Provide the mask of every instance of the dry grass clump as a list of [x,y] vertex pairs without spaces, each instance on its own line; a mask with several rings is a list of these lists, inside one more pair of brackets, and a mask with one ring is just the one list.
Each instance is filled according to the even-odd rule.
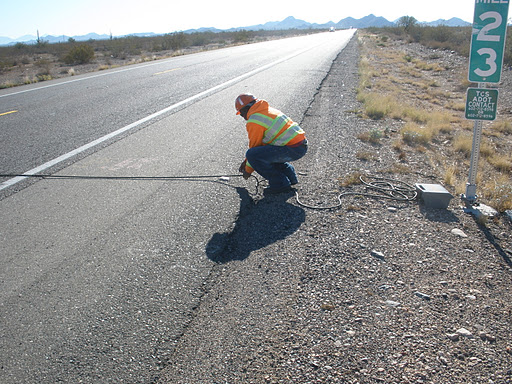
[[488,156],[487,160],[494,168],[503,173],[512,173],[512,155],[502,155],[494,153],[492,153]]
[[359,84],[358,93],[361,92],[366,89],[370,89],[372,85],[371,78],[375,75],[370,66],[369,61],[367,58],[361,58],[360,62],[359,63],[359,80],[360,78]]
[[374,120],[380,120],[391,114],[397,108],[397,104],[392,96],[384,96],[374,93],[364,92],[358,93],[358,100],[364,104],[364,113],[370,118]]
[[398,174],[403,174],[401,175],[408,174],[412,171],[411,170],[410,167],[406,165],[398,163],[394,163],[390,168],[383,170],[383,173]]
[[414,63],[415,68],[419,69],[423,71],[443,72],[446,69],[442,67],[437,63],[428,63],[424,61],[416,59],[411,61]]
[[338,181],[341,187],[347,187],[361,184],[360,176],[361,178],[362,174],[363,173],[356,171],[342,178],[339,178]]
[[462,133],[455,136],[453,143],[453,146],[456,152],[458,152],[464,155],[464,157],[469,158],[471,154],[472,144],[472,138],[470,135]]
[[512,122],[504,120],[500,120],[502,121],[497,121],[492,124],[489,128],[491,132],[497,132],[498,136],[502,134],[508,135],[512,135]]
[[446,108],[456,111],[464,112],[465,110],[466,104],[461,102],[457,102],[451,101],[446,104]]
[[457,167],[453,165],[444,170],[443,181],[446,185],[450,186],[454,186],[456,184],[457,180]]
[[490,201],[492,201],[494,208],[501,212],[512,209],[512,185],[510,181],[510,178],[502,175],[494,179],[490,179],[484,182],[483,188],[481,190],[482,196],[483,196]]
[[358,151],[356,154],[356,158],[363,161],[370,161],[375,160],[377,159],[377,155],[376,157],[375,153],[368,151]]
[[[465,133],[462,133],[455,136],[453,144],[455,151],[461,153],[465,158],[469,158],[471,155],[473,143],[473,136]],[[488,159],[495,155],[495,150],[489,142],[482,137],[480,145],[480,154],[483,158]]]
[[405,124],[401,131],[402,140],[406,143],[411,146],[423,145],[427,145],[432,140],[433,132],[432,130],[424,128],[413,122],[410,122]]

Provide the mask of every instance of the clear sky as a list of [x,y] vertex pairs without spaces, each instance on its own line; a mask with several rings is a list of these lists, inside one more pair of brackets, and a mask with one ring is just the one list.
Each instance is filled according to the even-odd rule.
[[58,36],[62,35],[73,36],[91,33],[121,35],[145,32],[166,33],[203,27],[213,27],[224,29],[261,24],[270,21],[280,21],[289,16],[312,23],[337,22],[349,16],[357,19],[372,14],[394,21],[402,16],[413,16],[419,21],[431,21],[457,17],[469,22],[473,22],[474,0],[315,0],[311,1],[291,0],[260,0],[254,1],[212,0],[81,0],[2,0],[0,16],[0,36],[16,38],[26,35],[35,35],[38,29],[41,36],[50,35]]

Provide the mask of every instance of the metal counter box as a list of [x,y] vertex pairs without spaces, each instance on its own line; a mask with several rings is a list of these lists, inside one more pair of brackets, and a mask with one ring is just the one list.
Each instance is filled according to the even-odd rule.
[[446,209],[450,202],[453,197],[444,187],[438,184],[415,184],[416,189],[420,198],[424,203],[426,207],[438,209]]

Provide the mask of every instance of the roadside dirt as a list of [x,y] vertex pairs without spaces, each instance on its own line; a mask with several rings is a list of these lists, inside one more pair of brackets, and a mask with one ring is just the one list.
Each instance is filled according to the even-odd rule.
[[[478,85],[467,82],[468,59],[449,51],[430,49],[420,45],[390,38],[383,34],[377,35],[366,33],[361,35],[363,55],[366,66],[366,86],[365,91],[380,96],[381,104],[392,111],[372,130],[383,132],[385,139],[375,144],[393,148],[399,155],[399,163],[405,172],[411,170],[418,171],[421,163],[427,163],[429,167],[451,191],[458,195],[465,193],[469,170],[474,121],[465,119],[466,89]],[[512,208],[512,184],[510,180],[512,173],[512,75],[511,68],[505,68],[500,85],[489,84],[488,88],[499,88],[498,110],[496,121],[484,121],[481,143],[477,177],[478,193],[481,202],[492,206],[501,212]],[[396,165],[394,172],[400,171]],[[394,103],[401,104],[398,108]]]
[[37,55],[29,59],[18,59],[18,65],[0,72],[0,88],[7,88],[20,85],[43,82],[52,79],[68,78],[79,75],[136,64],[167,58],[174,56],[196,53],[202,50],[215,49],[219,47],[215,46],[209,46],[207,47],[194,47],[183,49],[177,52],[172,50],[157,52],[146,52],[136,55],[124,55],[121,57],[113,57],[107,53],[99,52],[95,52],[95,58],[91,63],[70,65],[64,64],[60,58],[52,54],[43,54]]
[[[328,210],[314,210],[297,205],[294,194],[266,198],[254,197],[242,199],[240,215],[234,230],[226,235],[223,252],[185,333],[177,340],[174,352],[162,360],[162,374],[155,381],[162,383],[509,383],[512,379],[512,261],[511,224],[503,217],[483,224],[464,211],[460,199],[455,196],[447,209],[432,209],[417,201],[407,202],[357,196],[341,196],[341,207]],[[339,180],[357,171],[364,175],[386,176],[405,183],[443,183],[427,152],[413,151],[407,154],[407,172],[389,174],[384,171],[400,165],[399,153],[391,147],[392,134],[376,145],[357,139],[360,134],[375,128],[397,132],[403,122],[395,120],[371,120],[360,117],[361,104],[357,100],[359,46],[356,37],[337,58],[301,123],[307,133],[310,146],[308,154],[295,165],[302,176],[298,193],[301,200],[309,205],[337,205],[337,195],[349,191],[364,191],[360,185],[342,188]],[[270,232],[284,234],[269,243],[264,236]],[[360,151],[372,152],[373,160],[358,158]],[[399,45],[397,49],[414,49],[419,56],[424,48]],[[445,59],[463,64],[463,60],[450,53]]]

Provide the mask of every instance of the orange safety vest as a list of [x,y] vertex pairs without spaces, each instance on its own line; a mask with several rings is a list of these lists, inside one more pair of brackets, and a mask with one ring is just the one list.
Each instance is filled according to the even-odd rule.
[[[268,102],[264,100],[258,100],[250,109],[248,113],[248,118],[246,126],[249,138],[249,148],[258,146],[267,145],[283,146],[288,145],[292,146],[301,143],[305,138],[305,133],[300,126],[285,115],[280,111],[269,106]],[[246,162],[246,168],[247,172],[253,172],[252,167]]]

